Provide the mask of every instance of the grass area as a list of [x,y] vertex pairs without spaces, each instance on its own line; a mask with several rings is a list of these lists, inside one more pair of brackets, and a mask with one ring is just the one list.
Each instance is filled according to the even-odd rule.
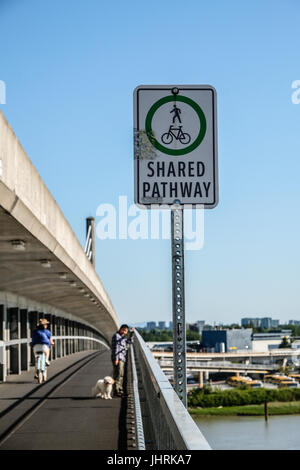
[[[201,407],[188,408],[189,413],[193,416],[264,416],[264,404],[259,405],[254,405],[232,406],[221,407],[199,408]],[[268,404],[268,411],[269,415],[279,415],[300,414],[300,402],[273,402]]]

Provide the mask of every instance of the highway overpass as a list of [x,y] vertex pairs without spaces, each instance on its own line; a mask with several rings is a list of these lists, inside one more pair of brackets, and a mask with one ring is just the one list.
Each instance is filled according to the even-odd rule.
[[[278,371],[279,366],[274,365],[246,364],[242,364],[234,363],[227,361],[199,361],[191,359],[187,359],[186,367],[188,372],[197,372],[202,370],[212,372],[244,373],[248,373],[250,372],[258,374],[264,374],[268,372],[274,371]],[[173,359],[159,359],[158,362],[163,371],[169,371],[173,370]]]
[[[277,360],[282,360],[286,358],[297,358],[300,354],[297,350],[289,348],[283,348],[281,349],[274,349],[267,352],[255,352],[247,350],[239,350],[232,352],[217,353],[213,352],[212,353],[194,352],[187,352],[187,358],[207,361],[208,360],[243,360],[260,359],[272,361]],[[173,352],[165,351],[161,351],[153,350],[152,353],[155,358],[169,358],[173,357]]]

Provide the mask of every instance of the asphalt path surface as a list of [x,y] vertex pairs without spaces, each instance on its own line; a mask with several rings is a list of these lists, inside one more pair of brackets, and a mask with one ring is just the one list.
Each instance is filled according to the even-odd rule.
[[33,370],[23,373],[19,376],[9,376],[7,383],[0,384],[0,450],[118,450],[122,441],[122,428],[121,415],[122,401],[119,397],[111,400],[96,399],[91,396],[91,390],[98,379],[108,375],[112,375],[112,367],[109,351],[100,352],[91,351],[74,354],[54,361],[48,369],[48,381],[40,386],[33,378]]

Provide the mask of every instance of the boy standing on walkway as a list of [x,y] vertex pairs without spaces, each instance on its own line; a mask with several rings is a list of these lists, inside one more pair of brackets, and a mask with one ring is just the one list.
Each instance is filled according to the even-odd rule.
[[132,344],[133,342],[134,327],[132,327],[130,332],[130,336],[127,340],[126,335],[128,334],[129,328],[127,324],[123,324],[117,332],[113,335],[112,340],[112,353],[113,373],[113,377],[115,381],[115,394],[120,397],[124,396],[123,395],[123,387],[124,369],[126,361],[127,351],[127,344]]

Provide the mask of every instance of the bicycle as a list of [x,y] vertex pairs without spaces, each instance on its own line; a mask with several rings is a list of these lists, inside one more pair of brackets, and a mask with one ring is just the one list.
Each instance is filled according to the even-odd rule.
[[[183,144],[189,144],[191,140],[191,136],[187,133],[182,132],[182,125],[177,128],[170,125],[169,130],[168,132],[164,133],[161,137],[162,142],[167,145],[171,144],[174,138],[176,139],[174,140],[178,140]],[[178,131],[176,135],[174,131]]]
[[37,351],[36,350],[35,355],[36,379],[37,378],[39,383],[40,385],[44,380],[44,383],[47,379],[47,374],[46,357],[45,353],[41,350],[42,351]]

